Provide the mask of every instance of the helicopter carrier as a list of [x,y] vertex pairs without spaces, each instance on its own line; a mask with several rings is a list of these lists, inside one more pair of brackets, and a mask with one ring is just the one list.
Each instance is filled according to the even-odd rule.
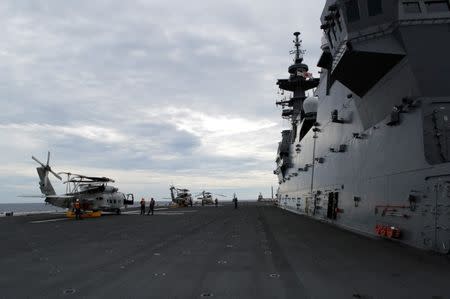
[[320,78],[313,78],[304,62],[299,33],[295,33],[294,63],[288,67],[289,77],[276,82],[282,93],[290,94],[277,102],[282,108],[282,117],[289,120],[290,127],[282,132],[282,139],[279,145],[274,173],[278,176],[279,186],[276,198],[281,208],[362,234],[394,240],[417,248],[450,253],[450,86],[448,78],[450,73],[450,18],[449,1],[327,0],[321,18],[323,36],[321,46],[322,53],[317,64],[320,69]]

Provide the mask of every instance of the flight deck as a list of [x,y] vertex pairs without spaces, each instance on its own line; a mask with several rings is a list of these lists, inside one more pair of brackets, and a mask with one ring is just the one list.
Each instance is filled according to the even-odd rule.
[[262,203],[241,203],[237,210],[228,205],[156,210],[154,216],[140,216],[138,211],[128,211],[119,216],[109,215],[94,219],[75,220],[66,218],[61,214],[45,214],[0,218],[0,298],[260,298],[450,298],[450,260],[448,256],[418,250],[392,241],[368,238]]

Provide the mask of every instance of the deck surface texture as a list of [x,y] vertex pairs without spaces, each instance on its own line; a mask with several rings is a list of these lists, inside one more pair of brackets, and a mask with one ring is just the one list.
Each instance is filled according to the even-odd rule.
[[298,215],[264,204],[242,203],[236,211],[231,205],[160,210],[153,216],[142,216],[131,213],[78,221],[63,219],[61,215],[38,215],[0,218],[0,298],[260,298],[428,298],[433,299],[450,298],[450,257],[421,251],[388,241],[368,238]]

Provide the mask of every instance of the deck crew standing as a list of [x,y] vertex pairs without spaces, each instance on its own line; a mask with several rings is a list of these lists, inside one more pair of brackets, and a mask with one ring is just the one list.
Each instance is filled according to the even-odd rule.
[[216,197],[214,202],[216,207],[218,206],[218,200]]
[[155,201],[153,198],[151,198],[149,206],[148,214],[149,216],[151,212],[151,215],[154,215],[154,211]]
[[234,194],[233,201],[235,210],[236,209],[238,208],[238,200],[236,194]]
[[76,201],[74,205],[75,211],[75,216],[76,220],[81,220],[81,207],[80,200],[78,199],[76,199]]
[[145,215],[145,201],[143,197],[140,202],[140,209],[141,207],[140,215]]

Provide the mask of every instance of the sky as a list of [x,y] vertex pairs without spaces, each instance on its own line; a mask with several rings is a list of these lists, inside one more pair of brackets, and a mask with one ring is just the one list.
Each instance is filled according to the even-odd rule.
[[[276,80],[288,77],[287,68],[292,62],[291,50],[294,31],[301,31],[306,61],[316,78],[321,36],[319,19],[325,0],[266,1],[242,0],[191,1],[169,0],[124,1],[48,0],[5,0],[0,2],[0,104],[0,203],[40,201],[17,196],[39,194],[38,179],[32,154],[45,163],[47,151],[51,152],[50,164],[55,172],[66,171],[88,175],[112,177],[121,191],[140,197],[169,198],[169,185],[188,188],[194,193],[206,190],[231,196],[235,191],[240,199],[255,199],[260,191],[268,198],[271,186],[278,188],[274,173],[276,152],[282,129],[289,125],[281,119],[281,110],[274,105],[278,98]],[[52,184],[58,192],[64,192],[64,184],[51,176]]]

